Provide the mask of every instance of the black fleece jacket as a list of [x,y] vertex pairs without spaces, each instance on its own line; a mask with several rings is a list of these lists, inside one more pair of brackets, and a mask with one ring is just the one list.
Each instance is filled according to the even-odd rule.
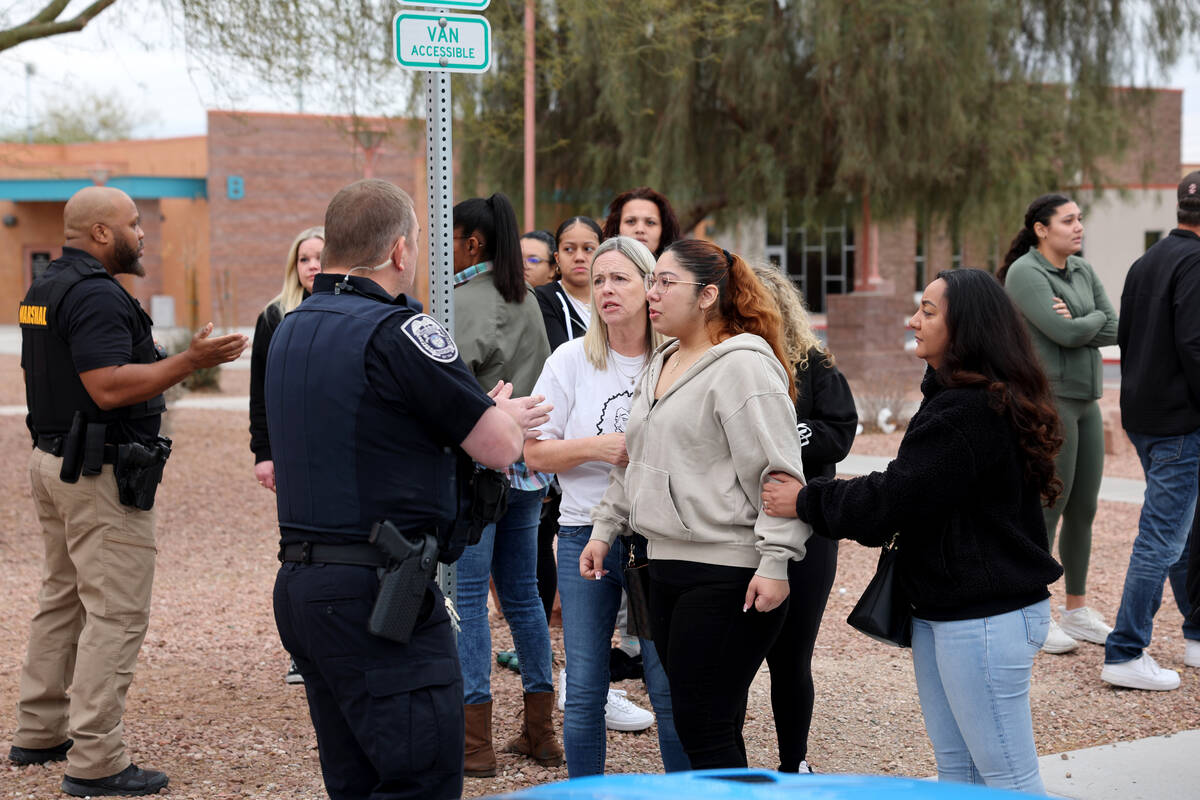
[[925,400],[909,424],[898,453],[886,470],[851,480],[814,479],[797,497],[797,513],[820,535],[835,539],[850,538],[869,546],[882,546],[898,531],[899,575],[919,618],[934,620],[974,619],[1013,611],[1049,597],[1047,586],[1062,574],[1062,569],[1049,553],[1039,491],[1023,477],[1024,455],[1009,421],[990,407],[988,391],[981,387],[944,389],[933,370],[928,370],[922,385]]
[[796,368],[797,398],[795,402],[796,413],[802,444],[801,456],[805,477],[810,480],[816,477],[833,477],[837,463],[843,460],[851,449],[857,428],[858,418],[853,396],[846,380],[837,368],[827,362],[825,354],[815,348],[809,351],[804,369]]
[[[269,441],[265,403],[265,373],[270,342],[284,315],[279,304],[273,302],[265,307],[258,317],[252,343],[249,411],[251,440],[250,447],[255,456],[255,463],[272,460],[271,449]],[[302,299],[307,299],[311,294],[305,289],[302,294]]]

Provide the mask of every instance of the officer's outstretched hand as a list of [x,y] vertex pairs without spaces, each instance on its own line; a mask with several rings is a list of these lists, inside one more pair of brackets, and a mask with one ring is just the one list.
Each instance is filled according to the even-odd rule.
[[185,354],[196,369],[212,367],[235,360],[240,356],[249,344],[249,338],[242,334],[230,334],[209,339],[214,327],[211,321],[193,336],[189,347]]
[[545,398],[541,395],[518,398],[511,398],[513,389],[512,384],[501,381],[487,394],[495,401],[498,408],[506,413],[517,423],[526,439],[536,438],[539,433],[537,428],[549,420],[549,413],[554,407],[550,404],[542,404]]

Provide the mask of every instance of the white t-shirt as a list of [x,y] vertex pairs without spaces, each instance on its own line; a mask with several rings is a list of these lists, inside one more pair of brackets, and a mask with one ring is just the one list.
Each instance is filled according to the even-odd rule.
[[[645,356],[627,357],[608,350],[608,368],[599,372],[585,357],[582,337],[562,344],[547,360],[532,394],[542,394],[554,407],[548,422],[540,427],[540,439],[563,440],[586,438],[608,433],[624,433],[631,405],[634,385],[646,361]],[[611,464],[601,461],[586,462],[558,475],[562,496],[559,524],[566,526],[591,525],[591,508],[599,503],[607,488]]]

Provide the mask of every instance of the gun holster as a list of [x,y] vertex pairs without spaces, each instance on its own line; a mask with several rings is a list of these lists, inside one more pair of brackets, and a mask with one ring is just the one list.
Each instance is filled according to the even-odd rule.
[[368,622],[368,633],[403,644],[408,642],[417,623],[425,598],[428,581],[433,577],[438,559],[438,542],[434,536],[427,533],[409,537],[402,533],[389,521],[374,524],[369,540],[389,558],[388,566],[380,570],[379,591]]
[[156,491],[162,477],[163,469],[171,451],[171,439],[160,436],[149,445],[133,442],[118,446],[114,471],[121,503],[142,510],[149,510],[153,507]]

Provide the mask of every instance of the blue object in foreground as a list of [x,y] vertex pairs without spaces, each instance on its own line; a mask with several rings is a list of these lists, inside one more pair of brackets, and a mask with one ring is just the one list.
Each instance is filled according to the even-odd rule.
[[955,800],[1003,800],[1007,798],[1027,798],[1031,795],[971,785],[879,776],[787,774],[763,770],[736,769],[701,771],[663,775],[616,775],[594,776],[533,787],[509,794],[489,796],[494,800],[707,800],[778,800],[782,798],[806,798],[810,800]]

